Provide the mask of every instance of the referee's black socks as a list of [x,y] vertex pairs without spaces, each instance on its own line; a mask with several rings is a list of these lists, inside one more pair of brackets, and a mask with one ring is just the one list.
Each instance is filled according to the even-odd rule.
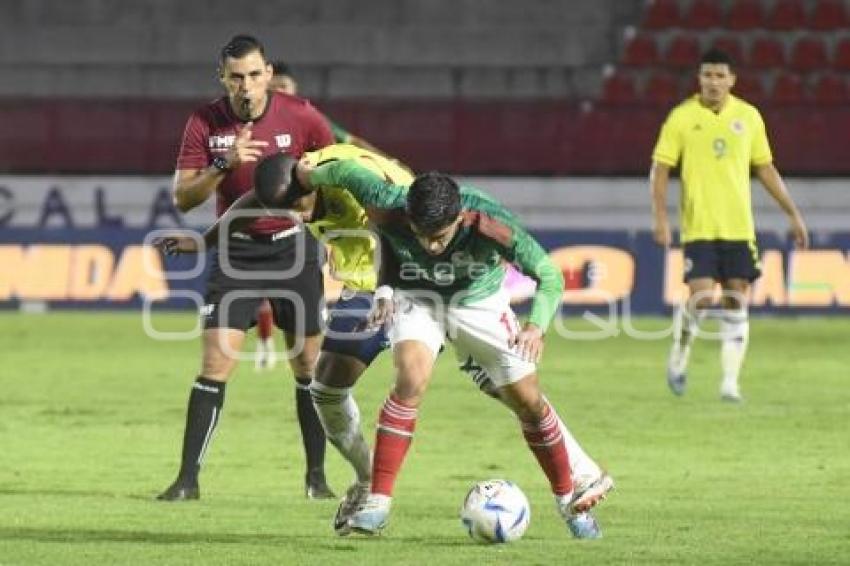
[[301,431],[307,466],[307,483],[313,484],[318,483],[325,484],[324,467],[326,440],[324,430],[319,419],[312,401],[309,389],[311,378],[307,377],[296,377],[296,406],[298,419]]
[[225,383],[198,376],[192,387],[189,399],[182,451],[181,466],[178,478],[179,482],[185,485],[197,485],[198,479],[198,473],[220,417],[225,395]]

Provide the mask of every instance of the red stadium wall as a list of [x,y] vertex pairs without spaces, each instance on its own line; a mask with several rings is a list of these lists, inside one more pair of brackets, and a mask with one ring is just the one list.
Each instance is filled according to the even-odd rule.
[[[669,107],[650,104],[598,104],[589,109],[571,101],[436,101],[336,100],[318,104],[329,116],[419,170],[438,169],[467,174],[572,174],[605,175],[645,174],[658,129]],[[0,173],[121,173],[166,174],[172,171],[183,124],[198,102],[181,100],[0,100]],[[850,163],[844,152],[850,141],[850,108],[845,106],[775,105],[762,106],[778,164],[783,172],[807,175],[845,175],[850,173]]]

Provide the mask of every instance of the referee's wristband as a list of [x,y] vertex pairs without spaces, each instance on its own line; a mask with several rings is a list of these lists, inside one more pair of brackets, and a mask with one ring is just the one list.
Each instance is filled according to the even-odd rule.
[[392,287],[386,285],[382,285],[375,290],[374,294],[374,298],[376,301],[382,299],[387,300],[391,300],[393,296],[394,292]]

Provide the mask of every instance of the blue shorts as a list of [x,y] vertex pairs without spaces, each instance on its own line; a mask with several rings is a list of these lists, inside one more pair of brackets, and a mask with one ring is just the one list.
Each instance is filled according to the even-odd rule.
[[716,281],[725,281],[731,279],[743,279],[751,282],[757,279],[761,274],[758,250],[754,241],[701,240],[685,243],[683,247],[684,259],[684,282],[700,278],[710,278]]
[[328,324],[321,350],[355,357],[368,366],[382,351],[388,348],[390,344],[383,327],[358,331],[357,327],[365,320],[372,306],[372,293],[366,292],[359,292],[352,295],[344,293],[330,311]]

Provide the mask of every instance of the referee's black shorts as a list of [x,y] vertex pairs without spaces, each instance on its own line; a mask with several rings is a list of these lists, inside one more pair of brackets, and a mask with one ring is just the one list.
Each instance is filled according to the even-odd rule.
[[252,236],[236,233],[228,241],[228,247],[215,253],[207,284],[204,305],[201,310],[205,328],[228,328],[247,330],[256,324],[257,310],[263,300],[268,299],[271,304],[276,325],[284,331],[299,336],[311,336],[322,332],[325,319],[325,311],[322,266],[324,255],[321,246],[311,234],[300,225],[273,236]]
[[752,282],[760,277],[761,271],[758,249],[755,241],[709,240],[698,240],[683,244],[684,262],[684,282],[700,278],[711,278],[717,281],[725,281],[731,279],[742,279]]

